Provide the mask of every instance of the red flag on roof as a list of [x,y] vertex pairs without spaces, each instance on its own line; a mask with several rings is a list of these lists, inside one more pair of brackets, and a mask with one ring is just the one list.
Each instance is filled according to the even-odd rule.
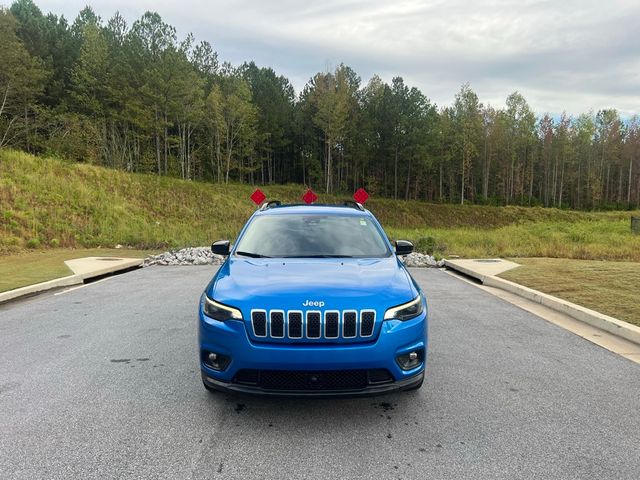
[[250,197],[252,201],[258,205],[259,205],[266,199],[266,195],[258,188],[257,188]]
[[355,201],[361,204],[365,203],[369,197],[369,195],[363,188],[359,188],[354,194],[353,197]]
[[315,202],[318,198],[316,194],[311,190],[313,189],[308,189],[306,193],[302,196],[303,201],[307,204],[310,204]]

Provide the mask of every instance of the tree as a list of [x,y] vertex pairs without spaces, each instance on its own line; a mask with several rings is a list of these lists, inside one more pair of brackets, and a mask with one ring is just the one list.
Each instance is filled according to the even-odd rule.
[[540,205],[563,208],[625,208],[640,203],[640,130],[638,117],[622,118],[613,108],[575,116],[536,115],[520,92],[509,94],[504,108],[485,107],[468,84],[462,86],[452,105],[437,109],[422,91],[395,76],[388,84],[375,74],[364,86],[356,72],[346,65],[314,75],[297,96],[289,80],[268,67],[249,62],[238,67],[220,59],[211,45],[190,35],[179,39],[175,28],[153,12],[147,12],[130,27],[117,11],[105,24],[89,6],[81,10],[70,25],[64,17],[42,12],[32,0],[15,0],[9,11],[0,9],[0,63],[0,144],[59,155],[71,160],[95,162],[114,168],[222,182],[276,183],[299,182],[341,195],[363,186],[376,196],[434,201]]
[[[0,61],[1,68],[0,73],[0,148],[15,141],[21,133],[28,134],[28,109],[31,104],[43,90],[43,82],[46,77],[44,69],[36,59],[32,58],[16,35],[17,23],[12,14],[4,9],[0,9]],[[21,119],[25,119],[23,124],[19,126]]]
[[[613,201],[613,187],[612,183],[616,168],[621,171],[621,156],[623,135],[622,132],[622,124],[617,112],[615,109],[605,109],[598,112],[596,116],[596,136],[595,141],[598,146],[600,155],[599,177],[600,189],[600,195],[603,202],[607,203]],[[621,188],[618,191],[618,201],[620,200],[621,192]]]
[[89,24],[84,27],[82,36],[83,42],[78,60],[71,72],[72,96],[76,103],[76,109],[84,113],[101,117],[105,116],[105,109],[108,98],[107,88],[108,84],[107,68],[109,61],[108,44],[99,26],[95,24]]
[[517,195],[521,199],[525,197],[525,189],[528,185],[529,204],[532,197],[535,172],[532,152],[535,141],[535,134],[536,118],[523,96],[517,91],[507,97],[506,104],[506,113],[511,141],[509,147],[510,161],[507,179],[506,202],[510,203]]
[[[453,112],[455,125],[455,147],[460,160],[461,170],[460,204],[464,204],[465,196],[465,192],[470,189],[469,180],[474,161],[478,158],[480,149],[479,149],[483,128],[483,122],[481,112],[482,107],[475,92],[470,88],[469,84],[464,84],[455,97],[454,108]],[[471,195],[473,199],[473,191],[471,188]]]
[[79,53],[80,44],[74,37],[65,18],[50,13],[45,16],[31,0],[17,0],[12,5],[10,10],[18,22],[16,33],[31,56],[35,58],[47,73],[44,82],[42,96],[39,102],[46,106],[65,112],[69,88],[69,75]]
[[628,163],[628,175],[627,184],[626,203],[630,209],[632,205],[632,194],[635,189],[635,196],[636,200],[635,205],[636,209],[640,204],[640,118],[635,114],[630,120],[627,126],[625,142],[625,149],[624,153]]
[[244,162],[245,158],[250,158],[256,139],[256,132],[257,112],[255,106],[251,104],[251,93],[246,81],[236,75],[222,77],[220,87],[214,86],[207,99],[207,106],[209,113],[208,124],[214,138],[218,170],[218,181],[221,181],[221,169],[224,168],[224,182],[229,183],[232,168],[236,169],[240,175],[254,169],[254,164]]
[[262,183],[272,183],[277,180],[282,181],[286,179],[284,172],[287,157],[291,156],[291,138],[295,96],[293,88],[287,79],[282,76],[277,76],[272,68],[259,68],[253,62],[243,64],[240,68],[241,74],[251,89],[251,103],[257,107],[257,147],[260,163]]
[[314,103],[316,112],[313,120],[323,133],[325,141],[325,191],[329,194],[333,189],[333,153],[336,148],[344,156],[344,141],[350,115],[354,115],[357,110],[357,101],[356,96],[360,80],[350,68],[342,64],[332,73],[319,73],[311,80],[312,102]]

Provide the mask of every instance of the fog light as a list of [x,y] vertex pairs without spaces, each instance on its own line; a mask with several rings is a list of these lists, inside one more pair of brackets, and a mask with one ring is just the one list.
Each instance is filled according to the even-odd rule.
[[228,356],[224,355],[214,352],[203,351],[202,354],[203,362],[209,367],[213,369],[218,371],[222,371],[226,369],[232,359]]
[[410,370],[418,367],[422,364],[423,360],[423,350],[414,351],[398,356],[396,360],[401,369],[406,370]]

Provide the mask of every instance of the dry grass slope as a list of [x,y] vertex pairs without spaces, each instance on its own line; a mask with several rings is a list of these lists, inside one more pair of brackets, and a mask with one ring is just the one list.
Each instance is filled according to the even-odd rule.
[[631,262],[611,262],[580,260],[540,258],[513,259],[522,266],[499,275],[509,280],[592,309],[640,326],[640,264]]
[[[0,253],[18,252],[30,248],[35,249],[65,247],[110,247],[121,244],[141,249],[158,249],[207,244],[213,239],[234,237],[255,207],[248,197],[255,188],[249,185],[221,185],[125,172],[31,155],[11,150],[0,150]],[[366,205],[378,217],[391,237],[412,239],[422,251],[430,251],[439,256],[539,256],[640,261],[640,236],[631,235],[629,225],[630,212],[581,212],[539,208],[442,205],[373,198]],[[263,187],[269,198],[298,203],[304,187],[298,185]],[[319,202],[334,202],[346,197],[320,194]]]

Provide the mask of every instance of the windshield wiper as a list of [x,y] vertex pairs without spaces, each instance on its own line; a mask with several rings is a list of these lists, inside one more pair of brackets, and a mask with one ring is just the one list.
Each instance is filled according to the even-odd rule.
[[256,258],[271,258],[271,257],[264,255],[251,252],[237,251],[236,250],[236,255],[247,256],[247,257]]
[[283,258],[353,258],[355,257],[348,255],[320,254],[318,255],[309,255],[291,256],[287,256]]

